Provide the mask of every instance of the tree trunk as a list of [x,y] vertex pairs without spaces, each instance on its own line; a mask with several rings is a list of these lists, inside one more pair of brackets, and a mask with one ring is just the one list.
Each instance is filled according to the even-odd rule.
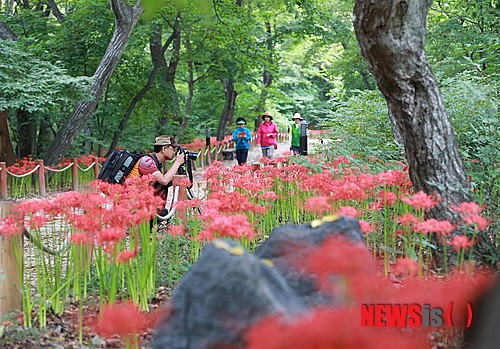
[[[16,155],[14,151],[10,134],[10,129],[8,121],[8,110],[2,110],[0,113],[0,161],[4,161],[9,166],[15,163],[16,159]],[[14,41],[18,39],[17,35],[16,35],[6,23],[0,20],[0,39],[5,40],[10,40]],[[5,11],[8,13],[11,11]]]
[[35,149],[36,139],[36,122],[32,118],[29,112],[25,110],[17,110],[16,116],[17,122],[17,129],[18,137],[17,153],[20,158],[23,158],[30,155],[36,157]]
[[[264,66],[262,76],[262,88],[258,104],[256,110],[258,115],[255,120],[255,125],[254,127],[256,131],[262,122],[261,116],[265,112],[265,108],[267,100],[269,86],[272,84],[273,77],[271,71],[268,70],[266,66],[265,68]],[[265,24],[267,36],[267,47],[269,54],[269,65],[273,65],[272,53],[275,48],[275,40],[272,33],[272,28],[270,22],[266,20]]]
[[176,29],[179,25],[179,19],[177,18],[174,25],[174,29],[172,33],[163,46],[159,51],[156,48],[151,50],[152,59],[154,66],[146,83],[144,86],[136,95],[132,100],[128,108],[117,129],[114,134],[113,139],[106,155],[106,157],[110,155],[116,148],[120,137],[134,109],[137,104],[146,94],[153,85],[156,76],[161,67],[165,65],[164,54],[166,50],[170,45],[174,39],[179,33]]
[[47,3],[55,17],[56,17],[59,23],[63,23],[65,20],[64,16],[60,11],[55,1],[56,0],[47,0]]
[[354,24],[357,40],[381,91],[386,99],[390,110],[402,135],[410,176],[416,191],[423,191],[428,194],[436,194],[442,202],[428,213],[428,217],[455,222],[456,216],[452,210],[452,205],[471,200],[470,187],[463,167],[455,137],[439,90],[424,50],[424,42],[426,31],[426,16],[432,0],[393,1],[379,0],[356,0],[354,12]]
[[234,115],[235,104],[238,93],[234,88],[234,82],[230,79],[222,79],[221,81],[223,85],[225,94],[225,103],[221,117],[218,125],[217,140],[219,141],[223,140],[226,132],[226,126],[231,123],[232,123]]
[[101,62],[94,73],[94,82],[91,88],[90,98],[79,102],[66,122],[57,133],[53,141],[49,147],[45,156],[45,163],[48,165],[57,165],[62,159],[94,110],[110,78],[121,58],[128,40],[143,10],[139,0],[134,7],[127,6],[123,0],[111,0],[111,5],[115,18],[115,28],[113,36]]
[[[173,44],[173,48],[167,71],[166,86],[167,97],[164,104],[164,108],[165,112],[160,116],[160,125],[166,125],[168,121],[171,121],[180,128],[183,122],[183,116],[181,115],[178,97],[175,82],[176,72],[180,59],[181,37],[179,26],[175,30],[177,35],[174,37]],[[180,19],[180,13],[177,13],[176,20]]]
[[404,144],[402,135],[400,130],[397,125],[396,120],[389,107],[388,116],[391,123],[391,129],[393,137],[398,144]]
[[4,40],[10,40],[14,41],[18,39],[17,35],[16,35],[6,23],[1,20],[0,21],[0,38]]
[[13,165],[16,160],[16,155],[15,155],[10,136],[10,132],[8,120],[8,111],[4,110],[5,111],[0,111],[0,161],[6,162],[7,166]]

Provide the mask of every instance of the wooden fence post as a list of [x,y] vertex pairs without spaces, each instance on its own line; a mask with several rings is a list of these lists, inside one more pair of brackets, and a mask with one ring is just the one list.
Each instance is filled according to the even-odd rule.
[[207,162],[208,166],[210,166],[212,162],[211,155],[211,147],[209,146],[205,149],[209,150],[207,152]]
[[45,173],[45,169],[43,160],[37,160],[36,163],[40,166],[38,170],[39,178],[39,182],[40,194],[42,197],[46,196],[46,190]]
[[[17,239],[12,240],[4,238],[0,235],[0,322],[2,322],[5,315],[13,311],[22,310],[21,286],[19,277],[15,251],[14,249],[18,248],[18,253],[23,259],[23,253],[22,242],[19,246],[14,243]],[[6,201],[0,201],[0,217],[5,218],[9,213],[12,202]]]
[[[187,188],[186,184],[182,184],[183,182],[185,183],[187,177],[184,175],[174,175],[172,181],[172,186],[175,190],[176,186],[179,186],[179,191],[177,201],[179,203],[187,201]],[[176,207],[175,216],[180,219],[183,220],[187,219],[187,208],[185,207]]]
[[0,185],[1,197],[2,199],[6,199],[8,197],[7,180],[7,167],[5,162],[0,162],[1,171],[0,172]]
[[97,157],[93,157],[94,165],[94,169],[93,167],[94,173],[94,180],[97,180],[100,171],[99,166],[99,161]]
[[200,151],[200,167],[203,168],[205,167],[205,162],[203,149],[201,150]]
[[78,160],[75,158],[73,158],[72,161],[71,174],[72,172],[72,190],[74,191],[78,191],[79,187],[78,178]]

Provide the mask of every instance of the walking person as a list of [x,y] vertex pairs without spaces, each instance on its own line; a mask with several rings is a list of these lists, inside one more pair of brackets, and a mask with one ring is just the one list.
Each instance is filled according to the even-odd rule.
[[233,134],[233,140],[235,144],[236,153],[236,157],[239,165],[244,165],[247,161],[248,154],[249,148],[249,142],[252,138],[251,135],[250,130],[245,127],[247,121],[243,117],[239,117],[236,121],[237,127]]
[[277,149],[277,141],[278,131],[276,126],[273,122],[273,117],[269,112],[265,112],[262,116],[263,123],[259,126],[258,131],[257,138],[258,142],[261,146],[262,153],[263,157],[268,157],[266,158],[272,159],[274,154],[274,150]]
[[289,133],[290,145],[290,149],[293,153],[294,155],[298,155],[300,152],[300,123],[303,119],[299,113],[295,113],[292,118],[294,122],[290,127]]

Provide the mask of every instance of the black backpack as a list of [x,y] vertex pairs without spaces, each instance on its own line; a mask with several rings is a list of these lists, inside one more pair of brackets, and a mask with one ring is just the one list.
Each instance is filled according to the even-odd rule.
[[145,155],[137,152],[130,152],[126,150],[114,150],[110,155],[103,164],[97,179],[114,184],[123,184],[127,175],[129,174],[137,162],[141,157]]

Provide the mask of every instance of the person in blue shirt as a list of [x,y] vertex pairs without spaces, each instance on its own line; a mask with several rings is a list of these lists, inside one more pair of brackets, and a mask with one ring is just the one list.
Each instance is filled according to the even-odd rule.
[[247,121],[242,117],[236,118],[236,123],[238,127],[236,129],[233,133],[233,140],[235,144],[236,153],[236,157],[238,162],[238,165],[242,165],[246,163],[248,155],[249,143],[251,140],[251,134],[249,130],[245,126]]

